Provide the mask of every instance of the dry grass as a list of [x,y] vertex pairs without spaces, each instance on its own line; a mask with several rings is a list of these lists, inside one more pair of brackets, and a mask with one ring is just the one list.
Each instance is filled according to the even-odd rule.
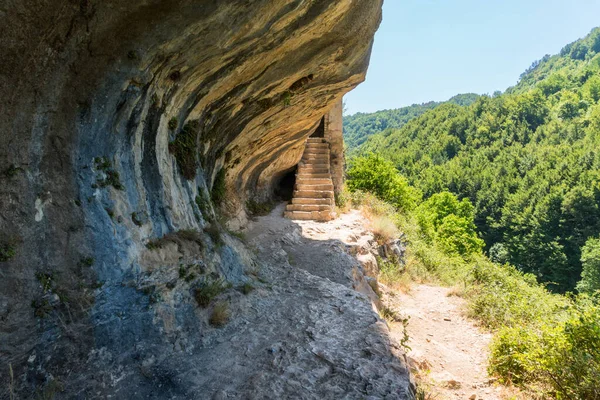
[[228,303],[224,302],[216,304],[209,319],[209,323],[213,326],[218,327],[222,327],[228,322],[231,315]]
[[384,216],[373,216],[370,220],[369,227],[378,243],[381,245],[389,242],[399,237],[399,232],[397,227],[394,221],[388,217]]

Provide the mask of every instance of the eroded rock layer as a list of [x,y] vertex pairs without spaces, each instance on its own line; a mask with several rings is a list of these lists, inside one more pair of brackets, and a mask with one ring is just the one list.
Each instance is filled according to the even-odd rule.
[[[198,286],[210,279],[242,286],[255,261],[242,244],[225,232],[217,215],[225,215],[230,229],[245,225],[247,201],[257,204],[270,198],[274,179],[295,165],[302,155],[304,141],[325,113],[347,92],[364,79],[374,34],[381,17],[381,0],[38,0],[34,1],[6,0],[0,6],[2,61],[0,65],[0,297],[0,361],[2,382],[25,397],[44,391],[60,392],[86,362],[126,357],[109,365],[143,364],[136,358],[170,346],[182,352],[187,347],[177,330],[193,328],[199,313],[192,298]],[[89,398],[110,393],[105,382],[86,375],[73,386],[83,391],[66,396]],[[5,366],[13,366],[12,382]],[[105,387],[106,393],[93,391]]]

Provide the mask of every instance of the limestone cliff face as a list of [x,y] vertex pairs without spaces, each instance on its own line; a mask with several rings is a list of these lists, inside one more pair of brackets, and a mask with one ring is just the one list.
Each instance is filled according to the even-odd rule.
[[[300,160],[303,142],[325,113],[345,94],[364,79],[375,31],[380,21],[382,0],[5,0],[0,5],[1,46],[0,81],[0,251],[0,362],[2,382],[8,380],[6,365],[11,363],[20,379],[15,384],[27,393],[49,384],[49,377],[72,374],[89,355],[105,348],[113,356],[137,346],[150,349],[168,336],[177,343],[175,332],[155,326],[156,311],[146,311],[157,282],[164,286],[170,278],[160,275],[186,264],[238,285],[254,262],[243,246],[224,232],[218,232],[214,207],[227,218],[230,229],[246,223],[245,202],[269,198],[274,180]],[[194,310],[175,311],[167,317],[193,322]],[[157,248],[148,249],[147,242],[171,234]],[[189,286],[181,289],[180,296],[191,296]],[[210,232],[194,238],[190,230]],[[173,306],[183,300],[171,298]]]

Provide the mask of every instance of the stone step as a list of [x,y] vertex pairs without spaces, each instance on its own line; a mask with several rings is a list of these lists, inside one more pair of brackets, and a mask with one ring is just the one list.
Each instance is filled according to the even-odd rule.
[[319,204],[288,204],[286,207],[286,211],[333,211],[333,207],[331,205],[327,204],[317,205]]
[[317,152],[324,151],[329,152],[329,145],[324,143],[322,144],[324,145],[316,144],[307,144],[305,148],[304,146],[304,151],[307,152]]
[[329,150],[321,151],[314,151],[310,150],[312,151],[305,151],[303,154],[304,157],[328,157],[331,155],[330,154]]
[[329,221],[335,219],[335,214],[330,211],[287,211],[283,214],[286,218],[294,220],[306,220],[325,221]]
[[310,163],[324,163],[329,164],[330,162],[329,157],[316,157],[308,158],[304,157],[300,160],[305,164]]
[[296,184],[307,184],[311,185],[328,184],[333,184],[333,182],[331,178],[321,178],[301,177],[297,177],[296,180]]
[[312,164],[313,163],[309,164],[299,165],[298,170],[300,172],[306,172],[325,173],[330,173],[329,169],[330,165],[328,164],[320,163]]
[[324,139],[326,138],[310,138],[310,136],[307,140],[307,143],[326,143],[328,142]]
[[319,191],[323,190],[328,191],[332,191],[334,190],[333,183],[321,184],[314,184],[296,183],[296,185],[295,190],[300,191]]
[[299,205],[299,204],[308,205],[326,205],[333,206],[334,201],[330,198],[293,198],[292,200],[292,204]]
[[295,198],[329,198],[333,199],[334,197],[334,192],[332,191],[318,190],[295,190],[293,194],[294,199]]
[[304,152],[304,155],[314,154],[317,155],[329,155],[330,151],[328,148],[306,148]]
[[309,160],[302,163],[304,164],[300,166],[303,167],[308,167],[325,168],[329,168],[331,164],[327,161],[319,160]]
[[302,171],[298,171],[297,175],[296,173],[296,178],[299,179],[332,179],[330,173],[315,173],[307,171],[303,172]]

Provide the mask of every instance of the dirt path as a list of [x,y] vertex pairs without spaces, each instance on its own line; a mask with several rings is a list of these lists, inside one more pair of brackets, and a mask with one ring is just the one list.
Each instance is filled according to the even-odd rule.
[[[426,390],[434,399],[482,399],[489,400],[504,399],[509,396],[503,387],[494,385],[486,371],[489,352],[488,347],[492,336],[475,326],[474,322],[464,317],[465,300],[452,295],[449,288],[415,284],[409,294],[389,290],[384,294],[387,304],[404,316],[410,317],[408,328],[410,339],[408,345],[413,349],[407,354],[420,371],[418,375],[425,385]],[[392,336],[398,339],[403,335],[402,324],[392,324]]]
[[[360,289],[356,287],[356,271],[361,269],[357,260],[352,254],[365,254],[377,248],[363,215],[355,210],[327,223],[307,221],[289,221],[281,217],[283,208],[280,206],[272,213],[253,222],[246,233],[263,264],[262,277],[271,282],[273,291],[278,292],[281,309],[274,312],[272,307],[255,305],[262,315],[278,314],[276,326],[292,327],[303,321],[294,331],[327,332],[314,354],[326,354],[336,371],[343,364],[361,365],[359,375],[355,375],[355,366],[346,371],[353,379],[340,385],[345,392],[362,380],[370,386],[388,391],[390,380],[395,391],[402,378],[381,367],[386,363],[391,366],[388,350],[383,350],[381,359],[367,361],[353,354],[357,343],[368,343],[361,351],[371,354],[371,349],[388,346],[385,337],[389,335],[392,343],[399,343],[404,336],[403,324],[390,323],[390,331],[377,329],[384,336],[367,334],[364,328],[377,326],[376,319],[365,323],[369,309],[363,305],[358,314],[354,316],[358,303],[346,304],[346,298],[357,298],[349,288]],[[505,388],[495,386],[486,372],[489,345],[491,335],[482,331],[464,316],[465,300],[449,294],[451,289],[425,285],[414,285],[409,295],[381,286],[384,303],[401,315],[410,317],[408,329],[411,351],[407,354],[419,370],[418,377],[430,400],[458,399],[495,400],[510,398]],[[310,360],[295,354],[293,364],[309,370]],[[310,334],[304,346],[316,347]],[[342,313],[334,318],[329,303],[335,303],[333,309]],[[319,388],[311,388],[312,394],[325,395]],[[377,374],[383,374],[386,384],[379,388],[381,379]],[[282,299],[292,294],[294,299]],[[380,398],[380,392],[371,398]],[[322,377],[326,383],[330,377]]]

